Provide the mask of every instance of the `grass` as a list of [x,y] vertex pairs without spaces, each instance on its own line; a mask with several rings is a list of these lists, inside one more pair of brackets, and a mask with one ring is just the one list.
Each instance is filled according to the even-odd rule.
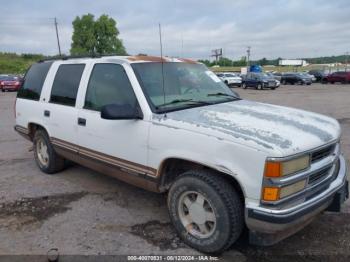
[[31,65],[39,60],[43,58],[43,56],[42,55],[38,55],[24,54],[20,55],[12,53],[0,53],[0,74],[24,74]]

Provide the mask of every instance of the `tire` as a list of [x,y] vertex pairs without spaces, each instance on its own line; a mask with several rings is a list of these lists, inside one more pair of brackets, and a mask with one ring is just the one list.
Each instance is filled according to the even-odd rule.
[[284,85],[286,85],[286,83],[287,85],[286,80],[282,80],[281,84],[282,83]]
[[[244,212],[243,203],[234,187],[219,174],[209,171],[202,170],[200,171],[193,170],[185,173],[179,176],[170,188],[167,201],[170,218],[180,238],[188,245],[204,253],[221,253],[230,247],[240,236],[244,227]],[[205,234],[201,232],[201,228],[205,228]],[[192,209],[187,206],[189,202]],[[203,202],[197,200],[202,198]],[[192,220],[191,211],[194,217]],[[215,219],[208,219],[208,213],[210,218]],[[188,213],[185,214],[187,208]]]
[[[42,172],[49,174],[53,174],[63,170],[65,167],[65,159],[60,156],[55,152],[47,134],[44,130],[40,129],[35,132],[33,143],[33,147],[34,157],[37,165]],[[45,149],[46,146],[46,151]]]
[[243,89],[247,89],[247,87],[246,83],[242,83],[242,87]]
[[228,86],[229,86],[228,83],[228,81],[226,80],[223,82]]
[[273,87],[270,89],[274,90],[277,88]]
[[297,83],[299,85],[303,85],[303,82],[299,80]]
[[258,91],[259,90],[262,90],[263,88],[262,84],[260,82],[257,86]]

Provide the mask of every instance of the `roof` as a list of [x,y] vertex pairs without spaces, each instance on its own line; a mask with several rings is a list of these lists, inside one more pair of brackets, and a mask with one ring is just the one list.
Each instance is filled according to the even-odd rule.
[[150,62],[178,62],[195,64],[199,64],[199,62],[190,59],[184,58],[176,58],[164,56],[165,57],[155,56],[142,55],[130,56],[125,56],[107,55],[101,56],[95,55],[91,55],[93,56],[69,56],[55,57],[39,61],[39,62],[52,61],[57,61],[74,60],[81,61],[87,59],[96,59],[104,61],[113,60],[111,59],[116,59],[124,61],[128,63]]

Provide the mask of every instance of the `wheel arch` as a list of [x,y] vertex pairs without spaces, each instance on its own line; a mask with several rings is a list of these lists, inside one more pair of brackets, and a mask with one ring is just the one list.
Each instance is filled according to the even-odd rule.
[[203,169],[210,170],[225,178],[237,191],[239,194],[243,203],[246,195],[243,187],[237,178],[230,174],[228,169],[225,173],[222,168],[214,167],[207,164],[192,160],[176,157],[170,157],[163,160],[160,165],[157,172],[159,177],[159,182],[158,187],[160,192],[166,192],[179,175],[189,170],[199,170]]
[[28,125],[28,134],[31,141],[33,141],[34,137],[36,131],[40,129],[43,130],[49,135],[49,134],[48,130],[44,127],[44,125],[34,122],[29,122]]

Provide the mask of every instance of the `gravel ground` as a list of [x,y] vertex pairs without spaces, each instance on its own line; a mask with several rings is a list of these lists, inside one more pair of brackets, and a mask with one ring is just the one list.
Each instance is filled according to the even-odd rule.
[[[183,244],[175,234],[169,220],[164,196],[147,192],[75,164],[57,175],[46,175],[40,172],[34,162],[31,144],[13,131],[14,121],[13,108],[15,93],[0,93],[0,255],[44,255],[52,248],[56,248],[60,254],[73,255],[115,255],[119,254],[130,255],[148,255],[152,254],[165,255],[198,255],[199,253]],[[350,261],[350,208],[349,200],[343,212],[339,214],[325,213],[316,218],[310,225],[291,237],[271,247],[266,248],[249,245],[245,238],[222,255],[220,261],[333,261],[336,255],[338,261]],[[243,98],[299,108],[317,112],[334,117],[341,123],[343,129],[342,148],[348,161],[350,154],[350,108],[349,104],[350,92],[350,85],[326,85],[314,84],[310,86],[284,86],[274,91],[270,90],[259,91],[251,89],[245,90],[234,88]]]

